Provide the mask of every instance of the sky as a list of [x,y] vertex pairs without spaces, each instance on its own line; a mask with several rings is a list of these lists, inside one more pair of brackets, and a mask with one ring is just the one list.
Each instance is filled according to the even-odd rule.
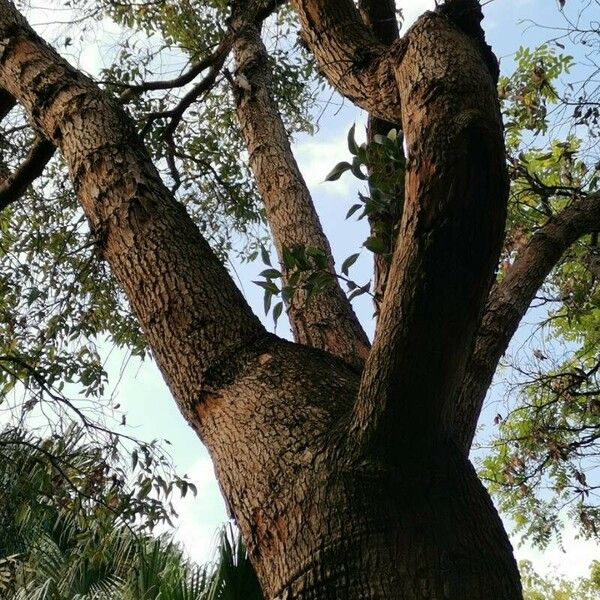
[[[216,530],[228,517],[215,479],[210,458],[194,433],[179,414],[156,366],[150,361],[143,364],[129,363],[116,391],[118,399],[127,412],[127,419],[132,433],[141,439],[167,438],[171,443],[169,450],[180,473],[186,473],[197,486],[199,495],[175,502],[180,515],[176,535],[195,560],[204,561],[210,559]],[[327,110],[316,137],[300,136],[295,140],[294,151],[311,191],[325,230],[329,236],[338,264],[347,256],[358,251],[366,235],[365,222],[344,221],[344,216],[356,197],[355,180],[347,175],[333,183],[323,183],[325,176],[335,163],[347,159],[346,134],[352,123],[364,124],[366,116],[346,102],[340,110]],[[547,23],[556,22],[557,9],[553,0],[495,0],[486,7],[485,27],[488,39],[501,60],[501,69],[510,72],[512,54],[522,42],[532,45],[543,38],[543,32],[530,26],[529,19]],[[544,555],[526,546],[517,549],[517,557],[532,559],[539,570],[564,574],[573,577],[586,574],[589,561],[600,556],[594,545],[573,539],[573,531],[566,530],[564,542],[564,552],[554,545]],[[103,20],[97,43],[87,45],[75,61],[78,66],[93,74],[106,64],[106,42],[119,33],[117,26]],[[245,294],[259,316],[263,316],[261,290],[251,282],[262,268],[259,263],[248,265],[235,265]],[[57,19],[55,0],[40,0],[29,14],[30,20],[43,34],[49,23]],[[407,1],[398,3],[403,9],[407,24],[432,5],[434,1]],[[356,303],[356,311],[371,335],[373,327],[371,301],[365,296]],[[352,271],[357,280],[370,279],[370,260],[364,251]],[[106,365],[110,377],[116,380],[125,357],[112,351]],[[277,332],[282,336],[290,333],[281,324]],[[272,329],[270,316],[264,323]]]

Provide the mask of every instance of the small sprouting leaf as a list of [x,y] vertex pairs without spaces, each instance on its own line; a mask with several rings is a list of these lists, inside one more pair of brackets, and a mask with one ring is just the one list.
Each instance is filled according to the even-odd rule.
[[339,179],[343,173],[347,171],[352,169],[352,165],[349,163],[344,161],[339,163],[338,163],[326,177],[324,181],[335,181]]
[[342,265],[341,269],[343,274],[347,276],[349,271],[349,268],[355,263],[359,256],[359,252],[346,258]]
[[347,141],[348,143],[348,148],[350,152],[353,156],[357,156],[359,148],[355,140],[355,130],[356,124],[353,124],[348,133]]
[[283,309],[283,302],[279,302],[274,306],[273,311],[273,316],[274,324],[277,325],[277,322],[282,313]]
[[271,266],[271,262],[269,253],[268,252],[264,246],[261,246],[260,251],[261,249],[261,257],[264,264]]

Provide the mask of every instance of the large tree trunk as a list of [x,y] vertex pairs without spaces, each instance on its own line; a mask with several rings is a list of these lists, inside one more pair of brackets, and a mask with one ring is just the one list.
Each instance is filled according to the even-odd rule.
[[[407,206],[394,258],[375,349],[368,359],[362,379],[355,369],[325,351],[286,342],[266,333],[190,219],[160,180],[122,108],[66,63],[35,35],[8,0],[0,0],[0,85],[20,102],[36,125],[63,153],[78,195],[104,255],[126,293],[176,401],[211,453],[224,495],[241,528],[268,599],[307,600],[518,600],[521,596],[518,572],[507,537],[489,498],[450,432],[451,414],[499,247],[505,198],[501,133],[491,78],[465,35],[440,15],[429,15],[410,40],[386,54],[387,65],[366,70],[383,76],[385,85],[363,86],[358,70],[345,84],[347,92],[362,100],[373,89],[384,99],[391,86],[399,90],[381,111],[382,117],[397,117],[400,97],[406,104],[403,122],[410,149]],[[311,8],[312,0],[295,1],[315,18],[334,2]],[[353,40],[368,40],[357,17],[349,28]],[[454,48],[448,58],[438,47]],[[374,53],[382,46],[367,42]]]

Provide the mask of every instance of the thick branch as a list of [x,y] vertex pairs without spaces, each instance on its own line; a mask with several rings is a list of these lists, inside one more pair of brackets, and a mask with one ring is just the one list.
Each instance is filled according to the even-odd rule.
[[187,213],[166,189],[135,132],[135,128],[120,106],[89,79],[74,69],[37,36],[9,0],[0,0],[0,85],[16,98],[36,125],[62,151],[80,202],[114,275],[124,289],[162,371],[184,413],[190,416],[190,411],[203,397],[206,374],[237,351],[264,335],[264,331],[225,269],[216,258]]
[[494,80],[472,39],[443,15],[427,12],[408,33],[406,52],[401,62],[394,65],[403,109],[403,128],[409,153],[404,213],[373,347],[365,368],[352,431],[367,448],[400,460],[398,438],[411,446],[435,442],[446,435],[447,423],[469,357],[482,309],[487,298],[502,244],[508,189],[502,128]]
[[582,236],[600,230],[600,194],[592,194],[586,198],[572,203],[559,214],[552,218],[535,233],[525,248],[521,251],[503,280],[493,287],[476,340],[476,344],[465,375],[459,401],[454,418],[454,430],[456,439],[467,454],[470,449],[483,403],[498,364],[519,324],[543,282],[568,248]]
[[391,45],[399,36],[399,30],[398,21],[396,15],[396,4],[395,0],[359,0],[359,10],[364,23],[370,27],[378,40],[387,45]]
[[[395,0],[360,0],[359,9],[364,22],[369,26],[379,41],[389,46],[398,39],[400,34],[396,13],[396,5]],[[374,254],[374,282],[373,289],[377,308],[383,299],[390,266],[389,256],[385,254]],[[386,214],[378,213],[369,216],[371,235],[381,235],[381,231],[392,232],[397,224],[392,210]],[[369,115],[367,130],[368,143],[372,143],[375,136],[380,135],[387,136],[391,129],[400,129],[399,122],[394,123]],[[404,191],[399,189],[398,196],[395,201],[399,205],[404,205]],[[394,253],[395,243],[391,242],[390,253]]]
[[[290,274],[283,263],[283,248],[291,249],[299,246],[319,249],[327,256],[329,272],[335,273],[334,261],[328,241],[324,233],[308,189],[293,155],[288,136],[272,93],[272,84],[267,52],[261,39],[259,28],[249,28],[239,37],[234,46],[238,81],[244,81],[245,87],[235,84],[236,109],[242,135],[248,148],[250,165],[265,206],[267,217],[281,264],[284,282],[288,283]],[[308,302],[304,293],[296,293],[288,304],[288,313],[296,340],[303,344],[326,350],[354,365],[362,365],[371,346],[346,296],[337,280],[333,279],[332,285],[326,292]]]
[[27,157],[20,166],[15,173],[8,176],[4,181],[0,183],[0,210],[2,210],[20,198],[30,185],[42,174],[45,167],[55,153],[55,145],[44,138],[35,141]]
[[391,50],[377,40],[373,33],[362,21],[359,13],[352,0],[293,0],[293,4],[301,20],[303,39],[315,56],[321,71],[336,90],[370,113],[388,121],[396,122],[400,121],[400,101],[393,68],[397,58],[402,52],[403,44],[400,40]]
[[0,88],[0,121],[5,118],[8,113],[12,110],[16,103],[14,97],[4,90]]

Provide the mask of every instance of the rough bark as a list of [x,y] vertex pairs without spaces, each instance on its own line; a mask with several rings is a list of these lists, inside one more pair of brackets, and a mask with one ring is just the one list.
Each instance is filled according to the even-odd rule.
[[[396,13],[396,5],[395,0],[360,0],[359,9],[364,23],[369,27],[380,42],[389,46],[399,38],[400,33]],[[384,296],[390,264],[390,256],[383,254],[374,254],[374,274],[373,291],[377,310]],[[376,135],[387,136],[392,129],[401,129],[400,121],[394,123],[369,115],[367,127],[367,141],[372,143]],[[382,229],[392,232],[396,224],[393,220],[393,215],[378,215],[368,217],[372,236]],[[396,202],[400,207],[404,202],[404,195],[403,190],[399,190]],[[392,255],[395,248],[395,240],[393,240],[390,249]]]
[[378,41],[373,32],[363,24],[359,12],[352,0],[293,0],[293,4],[300,18],[302,26],[302,36],[304,41],[314,54],[320,69],[337,91],[371,114],[392,122],[399,122],[401,117],[399,92],[394,73],[395,59],[402,51],[402,43],[390,49]]
[[16,98],[36,125],[61,151],[68,166],[72,182],[105,258],[110,263],[113,273],[125,290],[159,365],[181,407],[186,413],[199,399],[205,372],[246,344],[264,335],[264,330],[224,268],[218,261],[183,208],[177,203],[162,183],[131,123],[117,103],[101,92],[94,83],[71,67],[37,37],[9,2],[2,2],[0,14],[0,85]]
[[568,248],[582,236],[600,230],[600,195],[593,194],[582,200],[574,202],[540,228],[518,256],[503,280],[495,285],[488,300],[473,352],[466,372],[455,416],[455,438],[467,455],[470,449],[484,400],[500,360],[537,292],[546,278]]
[[409,30],[405,54],[396,71],[403,108],[403,128],[408,151],[405,203],[398,243],[393,259],[373,348],[365,368],[356,413],[356,431],[388,453],[402,452],[405,444],[448,436],[459,388],[496,267],[502,242],[508,190],[502,129],[494,81],[471,38],[440,13],[427,13]]
[[[238,85],[234,91],[240,130],[248,149],[249,163],[264,204],[275,247],[279,256],[284,284],[288,284],[290,274],[283,262],[283,249],[296,247],[315,248],[327,255],[329,273],[335,274],[335,264],[329,243],[324,233],[308,189],[293,155],[289,139],[272,93],[272,84],[267,52],[261,39],[259,27],[248,27],[233,46],[237,65],[236,74],[250,84],[248,90]],[[328,291],[307,302],[306,294],[299,290],[288,302],[288,315],[296,341],[309,346],[326,350],[352,364],[362,366],[370,348],[369,341],[337,279],[333,278]]]
[[[419,443],[407,448],[403,461],[347,460],[357,440],[347,435],[359,384],[357,372],[328,353],[286,342],[266,334],[182,207],[165,188],[121,107],[66,63],[34,34],[8,0],[0,0],[0,85],[16,97],[39,128],[57,145],[65,157],[75,189],[104,255],[124,289],[174,397],[211,452],[223,492],[242,530],[268,599],[431,600],[516,600],[521,597],[517,571],[502,524],[471,466],[454,445],[439,441],[435,444]],[[407,247],[398,252],[398,274],[406,263],[416,286],[414,300],[438,308],[440,289],[432,284],[432,305],[414,268],[422,268],[423,277],[447,277],[445,271],[425,260],[404,263],[403,256],[420,258],[423,247],[433,257],[443,244],[436,235],[438,227],[455,242],[464,222],[455,211],[472,210],[472,220],[488,224],[469,186],[487,192],[488,173],[463,168],[473,156],[472,144],[483,144],[485,160],[493,160],[495,147],[484,128],[470,112],[453,111],[452,132],[446,133],[408,101],[407,111],[416,128],[408,139],[416,156],[408,188],[416,200],[403,224]],[[424,65],[447,49],[430,44],[434,28],[444,41],[463,49],[460,33],[433,17],[423,23],[423,41],[414,40],[410,68],[396,63],[399,87],[405,94],[423,80],[417,73],[418,56]],[[439,98],[439,83],[424,96],[414,95],[432,111],[453,108]],[[484,269],[487,258],[467,257],[472,280],[480,287],[477,269]],[[465,78],[481,82],[479,68],[467,61]],[[422,346],[399,349],[418,357],[433,351]],[[458,193],[447,193],[446,183],[467,196],[448,212]],[[409,325],[424,316],[421,309],[409,306]],[[466,242],[461,242],[451,259],[464,258]],[[443,175],[448,166],[459,169],[455,180]],[[439,156],[432,146],[437,134],[443,151]],[[422,77],[436,75],[435,59]],[[458,154],[455,162],[445,160],[450,147]],[[430,174],[433,193],[428,195],[424,177]],[[441,361],[434,350],[430,375]],[[457,319],[463,314],[455,303],[450,305]],[[485,208],[495,211],[492,195]],[[412,394],[415,382],[404,382]]]

